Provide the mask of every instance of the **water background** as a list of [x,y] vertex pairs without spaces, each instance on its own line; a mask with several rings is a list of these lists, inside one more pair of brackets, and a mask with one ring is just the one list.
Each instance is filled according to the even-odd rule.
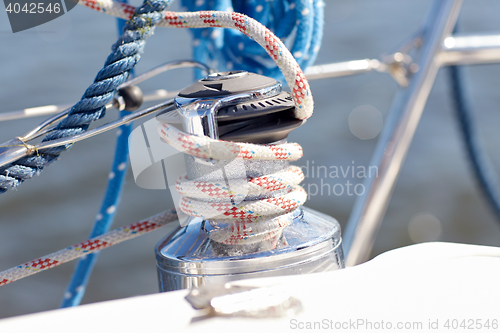
[[[447,78],[442,69],[437,78],[377,239],[372,255],[423,240],[435,240],[500,246],[500,228],[478,190],[472,177],[451,105]],[[113,152],[115,133],[109,132],[76,145],[38,177],[0,197],[0,271],[87,239],[105,187]],[[0,11],[0,112],[50,104],[64,104],[76,102],[102,66],[116,37],[116,22],[114,18],[78,6],[69,13],[52,22],[24,32],[12,34],[5,11]],[[354,77],[314,81],[311,85],[316,107],[314,116],[304,126],[290,134],[290,141],[299,142],[304,149],[304,158],[296,164],[332,167],[367,166],[377,139],[360,140],[350,130],[357,127],[373,132],[379,115],[385,118],[397,86],[389,76],[377,72]],[[378,57],[391,51],[418,29],[430,5],[430,0],[371,0],[327,1],[325,35],[317,63]],[[88,303],[158,292],[153,246],[169,231],[164,228],[102,252],[82,303]],[[0,318],[54,309],[58,307],[74,265],[70,263],[0,288]],[[481,65],[467,68],[468,87],[472,95],[482,139],[496,169],[500,173],[500,93],[500,65]],[[144,190],[136,186],[130,172],[114,227],[118,227],[152,215],[172,206],[169,196],[165,191]],[[188,30],[159,28],[150,40],[136,72],[141,73],[163,62],[190,57],[190,36]],[[325,193],[337,184],[363,182],[359,177],[310,176],[304,184],[305,189],[324,186],[325,194],[312,196],[306,205],[334,216],[344,227],[356,195]],[[500,2],[493,0],[466,0],[460,17],[461,29],[465,32],[500,32]],[[191,83],[191,70],[178,70],[141,84],[143,91],[183,88]],[[43,117],[0,123],[1,143],[26,132],[41,121]],[[376,118],[365,124],[352,111],[360,107]],[[110,110],[106,119],[116,119],[116,112]]]

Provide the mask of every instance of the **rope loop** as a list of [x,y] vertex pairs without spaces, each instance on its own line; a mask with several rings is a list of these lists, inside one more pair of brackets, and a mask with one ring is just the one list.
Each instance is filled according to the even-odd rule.
[[[205,1],[195,0],[182,0],[182,5],[186,7],[188,11],[221,11],[242,13],[260,22],[271,31],[288,46],[300,67],[305,68],[313,63],[318,53],[323,35],[324,15],[324,2],[320,0],[283,0],[277,1],[255,0],[240,1],[224,0]],[[248,39],[242,32],[226,29],[222,31],[216,28],[192,29],[193,39],[193,54],[195,59],[220,70],[245,70],[280,79],[283,77],[280,71],[266,55],[264,50],[256,43]]]

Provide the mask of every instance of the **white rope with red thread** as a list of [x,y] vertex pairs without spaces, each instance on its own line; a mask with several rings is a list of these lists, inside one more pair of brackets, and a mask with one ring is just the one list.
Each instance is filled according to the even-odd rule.
[[[305,178],[299,166],[291,166],[283,170],[272,174],[255,177],[249,177],[240,181],[233,182],[228,186],[225,182],[208,180],[204,181],[190,180],[183,176],[177,181],[176,189],[183,196],[180,200],[180,209],[188,215],[226,224],[227,227],[214,230],[210,233],[210,238],[220,243],[229,245],[258,243],[266,240],[275,241],[275,237],[281,235],[281,230],[290,223],[289,218],[281,216],[303,205],[308,195],[298,184]],[[158,126],[159,135],[165,142],[182,152],[199,158],[215,160],[230,160],[234,159],[249,160],[276,160],[297,161],[302,155],[302,149],[297,143],[289,143],[274,145],[263,145],[225,141],[187,134],[168,124],[163,123]],[[256,196],[261,198],[252,201],[247,198]]]
[[128,240],[157,229],[167,224],[177,220],[177,215],[175,211],[161,213],[145,220],[138,222],[116,229],[94,238],[89,239],[83,242],[17,266],[7,270],[0,272],[0,286],[2,286],[23,278],[57,266],[67,262],[84,256],[90,253],[95,252],[119,243]]

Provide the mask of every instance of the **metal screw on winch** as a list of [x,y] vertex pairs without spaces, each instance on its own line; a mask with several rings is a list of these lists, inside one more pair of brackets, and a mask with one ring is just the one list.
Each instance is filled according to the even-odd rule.
[[[282,227],[271,236],[259,238],[259,241],[222,242],[214,235],[232,227],[220,220],[191,217],[188,224],[175,230],[158,243],[156,251],[160,290],[165,291],[196,287],[212,283],[221,283],[248,278],[308,273],[339,269],[344,266],[339,224],[334,218],[304,207],[299,207],[285,214],[264,219],[264,225],[282,223]],[[292,112],[295,106],[289,93],[281,91],[281,83],[271,78],[243,71],[233,71],[212,74],[181,91],[175,100],[177,121],[186,133],[227,141],[271,145],[286,142],[289,132],[302,125],[305,121],[294,118]],[[231,160],[207,160],[185,155],[187,179],[199,181],[214,180],[228,183],[228,179],[253,178],[278,173],[289,168],[289,162],[285,160],[264,161],[260,160],[243,160],[244,169],[232,167]],[[272,198],[269,194],[246,195],[243,202]],[[172,111],[156,116],[159,122],[172,122]]]

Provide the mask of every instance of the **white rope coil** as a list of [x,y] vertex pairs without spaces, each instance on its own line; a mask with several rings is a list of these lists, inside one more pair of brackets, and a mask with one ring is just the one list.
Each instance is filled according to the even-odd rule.
[[[229,245],[258,243],[265,240],[274,241],[281,235],[281,230],[290,223],[289,219],[281,216],[303,205],[307,198],[307,193],[298,184],[305,178],[299,167],[291,166],[286,169],[275,173],[258,177],[251,177],[237,181],[232,180],[230,186],[220,181],[206,181],[188,180],[185,175],[176,182],[176,189],[183,196],[180,200],[180,209],[188,215],[223,223],[229,225],[224,228],[213,230],[210,234],[210,238],[220,243]],[[230,142],[187,134],[168,124],[158,124],[158,133],[163,140],[184,153],[205,159],[226,160],[236,159],[249,160],[281,160],[294,161],[302,157],[302,148],[297,143],[289,143],[274,145],[263,145],[244,143]],[[233,199],[243,199],[252,196],[266,196],[258,200],[248,200],[238,201]]]
[[236,198],[250,196],[254,196],[270,194],[280,191],[290,191],[304,179],[304,175],[300,167],[290,165],[289,169],[264,176],[247,178],[241,186],[233,186],[229,189],[226,184],[220,182],[198,181],[188,180],[186,176],[180,177],[176,184],[177,191],[182,195],[200,199],[229,198]]
[[158,131],[161,137],[168,143],[178,150],[187,154],[206,159],[223,160],[241,159],[246,160],[282,160],[295,161],[301,158],[303,154],[302,147],[296,143],[288,143],[276,145],[261,145],[246,143],[231,142],[213,139],[205,136],[204,137],[187,134],[168,124],[164,123],[159,125]]
[[[211,238],[226,244],[246,243],[264,239],[270,239],[279,234],[279,230],[286,224],[283,220],[275,225],[282,225],[278,229],[267,227],[257,227],[256,223],[288,212],[303,204],[306,198],[306,192],[297,184],[301,181],[300,176],[282,189],[283,194],[257,201],[248,201],[240,205],[230,201],[222,202],[225,190],[230,199],[233,190],[236,196],[241,193],[232,189],[225,189],[223,185],[216,182],[194,183],[181,182],[176,185],[180,193],[186,196],[181,201],[181,209],[188,215],[214,219],[231,219],[235,222],[229,227],[212,232]],[[282,42],[270,31],[257,21],[245,15],[237,13],[208,11],[198,12],[173,12],[165,11],[160,26],[180,28],[195,28],[218,27],[236,29],[254,40],[262,46],[280,69],[292,91],[292,95],[295,105],[294,116],[298,119],[307,119],[312,115],[314,103],[307,80],[297,62]],[[235,158],[247,160],[285,160],[294,161],[302,157],[302,148],[297,144],[293,143],[278,145],[257,145],[229,142],[186,134],[167,124],[162,124],[159,128],[160,137],[180,151],[200,158],[220,160],[231,160]],[[135,11],[135,7],[108,0],[83,0],[78,3],[93,9],[129,20]],[[269,190],[248,181],[244,186],[246,192],[250,187],[253,195],[269,194]],[[218,203],[204,201],[215,198],[220,199]]]
[[239,203],[235,203],[229,200],[210,202],[197,199],[185,196],[181,198],[180,205],[183,212],[191,216],[199,217],[204,219],[223,220],[231,219],[240,224],[254,223],[272,216],[282,215],[287,213],[302,205],[305,202],[307,195],[301,186],[295,186],[292,190],[284,195],[274,196],[269,198],[257,200],[246,200]]

